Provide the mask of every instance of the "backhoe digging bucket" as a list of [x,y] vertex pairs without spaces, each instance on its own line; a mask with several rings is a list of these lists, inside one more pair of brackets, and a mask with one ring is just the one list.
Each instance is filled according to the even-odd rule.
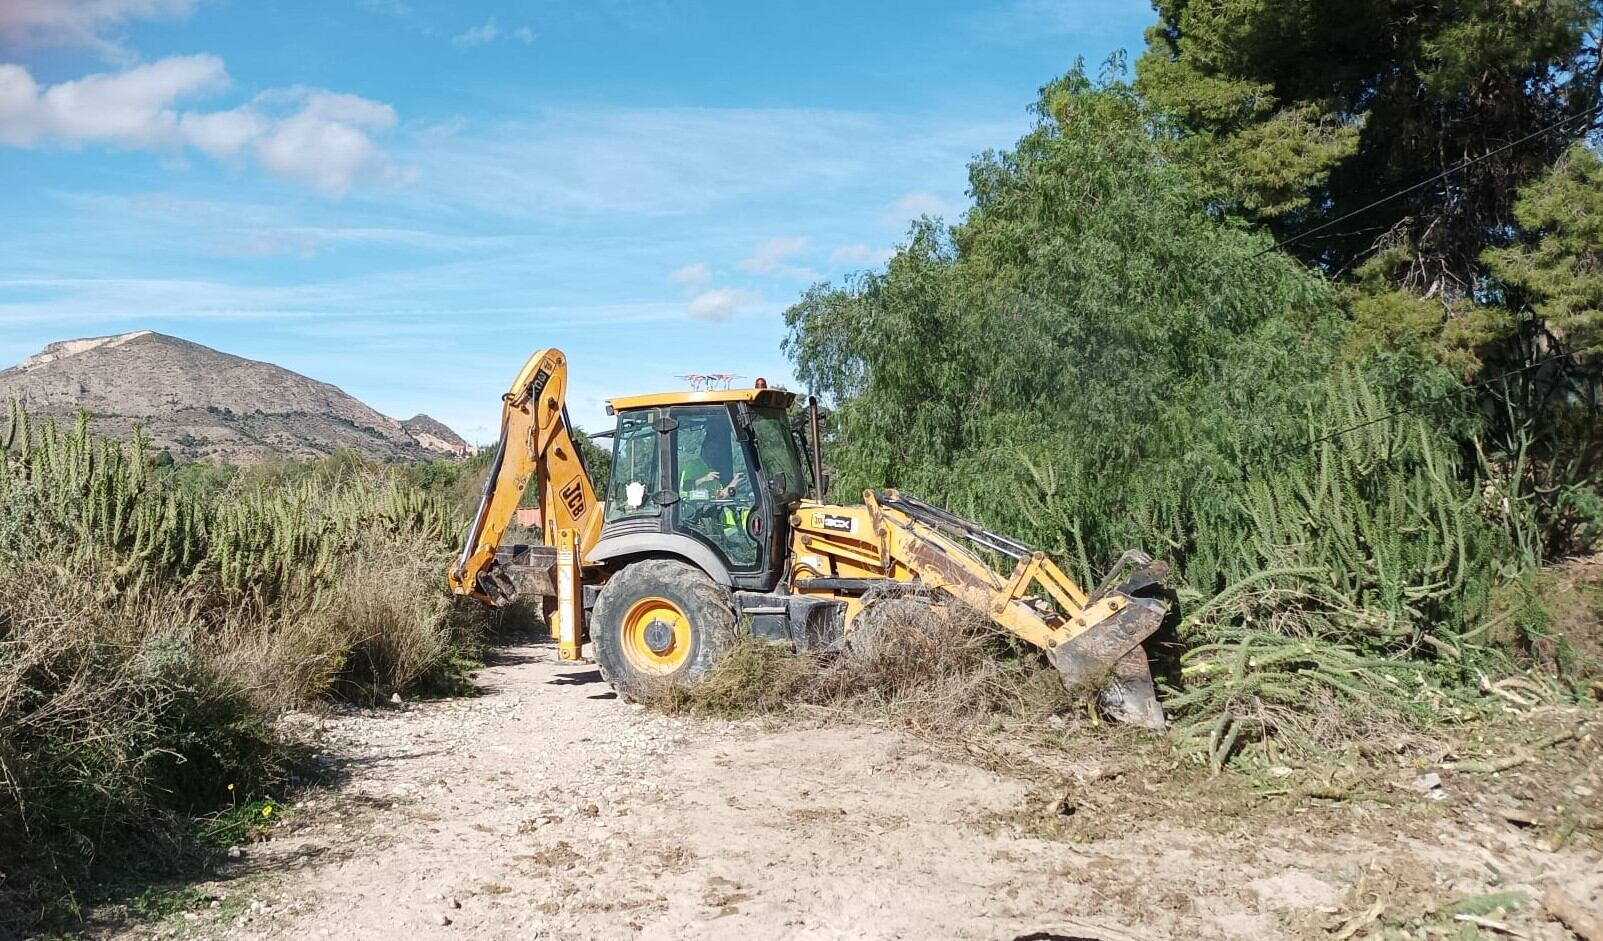
[[1158,730],[1165,728],[1165,718],[1141,643],[1158,628],[1166,614],[1166,607],[1157,600],[1124,596],[1128,601],[1116,612],[1050,652],[1050,658],[1062,677],[1065,686],[1072,691],[1086,690],[1100,685],[1099,703],[1114,719]]

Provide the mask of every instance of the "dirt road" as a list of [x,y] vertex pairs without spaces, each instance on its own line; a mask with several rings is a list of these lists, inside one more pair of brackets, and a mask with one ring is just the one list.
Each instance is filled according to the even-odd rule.
[[[269,842],[249,847],[221,880],[200,887],[218,899],[210,906],[124,933],[213,937],[697,939],[844,938],[1229,938],[1328,937],[1355,923],[1354,937],[1386,923],[1462,927],[1438,906],[1492,891],[1520,891],[1537,901],[1546,887],[1603,868],[1586,838],[1553,853],[1539,829],[1516,826],[1463,794],[1396,809],[1371,802],[1287,810],[1255,819],[1168,818],[1136,812],[1091,819],[1101,811],[1064,805],[1028,812],[1031,781],[944,758],[925,740],[865,725],[783,729],[659,716],[617,701],[591,665],[559,665],[550,646],[507,648],[481,676],[483,696],[318,719],[327,760],[343,778],[293,811]],[[1518,912],[1490,914],[1542,939],[1570,937],[1532,901]],[[1140,780],[1092,783],[1097,767],[1079,768],[1087,797],[1111,789],[1135,799],[1157,787]],[[1052,840],[1051,815],[1085,824]]]

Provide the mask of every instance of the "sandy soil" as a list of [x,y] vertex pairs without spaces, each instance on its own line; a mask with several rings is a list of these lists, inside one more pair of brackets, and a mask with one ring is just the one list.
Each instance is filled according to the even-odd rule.
[[229,938],[534,938],[601,939],[1069,938],[1140,939],[1247,938],[1455,937],[1475,927],[1452,918],[1452,902],[1497,891],[1522,892],[1531,900],[1514,911],[1480,915],[1535,939],[1571,938],[1540,901],[1557,886],[1603,911],[1597,834],[1583,822],[1603,788],[1596,741],[1569,743],[1565,760],[1530,780],[1512,777],[1494,789],[1478,778],[1444,773],[1440,801],[1416,793],[1409,772],[1383,793],[1340,802],[1197,792],[1194,780],[1132,765],[1115,745],[1067,759],[1061,778],[982,745],[966,749],[869,725],[771,726],[663,717],[615,700],[593,666],[558,664],[550,646],[509,647],[480,675],[484,696],[310,719],[336,783],[295,806],[269,842],[248,847],[220,879],[199,887],[217,901],[162,922],[124,927],[113,936]]

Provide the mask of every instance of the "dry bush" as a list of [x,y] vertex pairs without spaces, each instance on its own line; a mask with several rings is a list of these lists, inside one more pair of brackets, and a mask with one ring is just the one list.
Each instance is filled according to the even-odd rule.
[[300,708],[328,696],[368,703],[417,688],[452,690],[459,659],[475,657],[480,640],[487,632],[494,612],[449,596],[440,576],[447,563],[437,548],[417,540],[396,539],[367,542],[343,562],[326,591],[297,609],[247,612],[229,618],[208,645],[208,654],[241,679],[261,705],[270,709]]
[[184,848],[188,817],[226,800],[228,783],[248,791],[267,786],[277,775],[284,752],[241,688],[200,654],[194,642],[202,627],[188,598],[168,592],[110,595],[103,572],[8,559],[0,569],[0,874],[0,932],[40,918],[72,917],[78,904],[72,889],[95,866],[116,866],[119,860],[135,855],[143,872],[174,861]]
[[393,540],[367,545],[343,568],[320,618],[345,652],[332,689],[348,699],[370,693],[380,697],[395,692],[449,683],[448,671],[454,656],[476,654],[475,647],[493,613],[487,607],[449,595],[441,576],[449,557],[423,541]]
[[194,488],[158,470],[140,438],[126,444],[92,438],[83,420],[72,429],[32,428],[16,408],[0,437],[15,450],[0,449],[0,937],[23,922],[71,924],[79,887],[156,871],[198,845],[196,818],[272,792],[287,750],[269,731],[274,713],[336,695],[363,700],[460,680],[462,651],[472,649],[490,617],[448,597],[442,578],[459,525],[437,493],[408,484],[403,472],[335,459],[310,469],[306,480],[242,482],[221,492]]
[[934,608],[912,600],[896,599],[882,604],[877,616],[861,615],[840,651],[822,654],[794,653],[781,646],[748,636],[738,638],[702,683],[667,690],[658,703],[670,711],[727,716],[786,713],[799,706],[829,709],[885,720],[923,732],[955,731],[1001,716],[1037,719],[1064,711],[1073,704],[1058,675],[1035,650],[996,630],[984,616],[961,608]]

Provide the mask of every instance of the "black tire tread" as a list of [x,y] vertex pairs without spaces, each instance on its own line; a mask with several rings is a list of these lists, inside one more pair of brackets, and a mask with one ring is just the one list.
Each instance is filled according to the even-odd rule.
[[877,599],[863,608],[844,635],[844,647],[849,656],[870,657],[882,654],[884,645],[902,643],[913,636],[928,636],[939,626],[941,617],[932,605],[923,599],[908,597],[888,597]]
[[[692,684],[707,677],[718,657],[729,647],[735,635],[736,619],[728,592],[698,567],[674,559],[648,559],[631,563],[611,577],[603,587],[591,616],[590,629],[594,655],[602,676],[625,701],[638,701],[650,696],[667,684]],[[639,599],[653,595],[665,597],[678,604],[690,620],[692,632],[692,652],[683,667],[669,675],[644,674],[631,666],[621,647],[622,619]]]

